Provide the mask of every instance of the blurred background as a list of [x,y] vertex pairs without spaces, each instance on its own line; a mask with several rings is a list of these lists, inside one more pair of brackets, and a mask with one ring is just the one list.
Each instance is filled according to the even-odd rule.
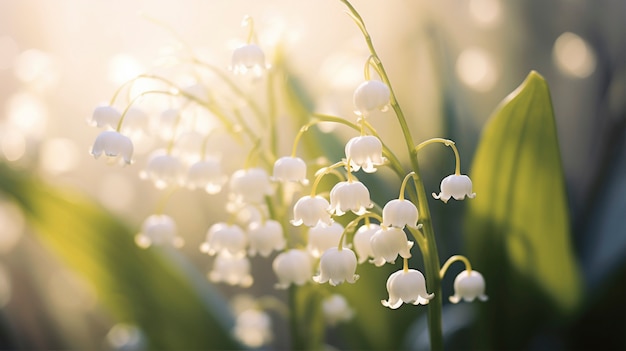
[[[361,13],[417,140],[443,136],[457,141],[466,173],[486,121],[500,101],[518,86],[531,69],[543,75],[551,88],[571,217],[571,240],[584,285],[584,305],[564,320],[535,321],[538,328],[521,332],[519,349],[624,349],[626,345],[626,144],[626,2],[621,0],[591,1],[578,0],[526,1],[474,0],[417,1],[395,0],[380,2],[356,0],[352,3]],[[233,48],[245,40],[248,31],[239,25],[245,15],[253,16],[261,48],[281,47],[287,64],[312,99],[314,110],[352,117],[352,93],[363,78],[363,64],[368,54],[363,38],[339,1],[197,1],[6,0],[0,2],[0,158],[10,171],[31,175],[51,185],[85,195],[114,215],[132,231],[138,231],[142,220],[153,212],[160,194],[137,176],[149,149],[137,146],[134,166],[120,168],[95,161],[88,152],[99,130],[87,125],[95,106],[108,101],[122,82],[151,68],[162,57],[181,48],[181,37],[209,62],[227,69]],[[103,304],[97,287],[60,258],[29,224],[29,217],[11,199],[0,195],[0,304],[3,348],[48,349],[141,349],[143,330],[120,320]],[[223,215],[224,197],[185,192],[173,196],[167,210],[177,221],[187,245],[171,257],[191,275],[202,279],[212,261],[197,250],[209,225]],[[446,149],[423,156],[427,189],[437,190],[440,178],[453,167]],[[461,220],[435,222],[445,234],[442,246],[447,253],[463,252]],[[250,290],[205,285],[218,297],[241,292],[273,295],[274,276],[268,271]],[[396,123],[378,123],[380,135],[398,150],[403,150]],[[280,143],[287,153],[296,129],[286,131]],[[462,205],[454,204],[433,217],[462,213]],[[420,349],[420,344],[407,336],[402,347]],[[269,348],[286,348],[279,335]],[[406,312],[402,315],[420,325],[420,317]],[[156,19],[175,30],[176,34],[146,18]],[[343,128],[337,130],[338,139],[346,138]],[[450,341],[450,348],[468,348]],[[239,166],[229,163],[226,170],[233,171]],[[341,339],[335,330],[329,340]]]

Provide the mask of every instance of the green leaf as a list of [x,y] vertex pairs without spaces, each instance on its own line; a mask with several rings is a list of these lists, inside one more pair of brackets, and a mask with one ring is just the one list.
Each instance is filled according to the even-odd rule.
[[29,174],[12,170],[5,165],[0,164],[0,191],[12,198],[24,211],[30,225],[35,229],[39,239],[65,262],[69,268],[83,275],[95,287],[99,299],[117,321],[136,324],[146,336],[148,349],[231,349],[241,347],[230,338],[229,328],[232,323],[232,318],[215,292],[210,289],[210,285],[193,275],[193,270],[185,268],[182,259],[173,260],[171,256],[155,248],[144,250],[138,248],[134,243],[132,231],[95,203],[78,193],[66,189],[62,190],[49,186]]
[[511,328],[524,323],[533,324],[542,313],[557,313],[563,316],[574,311],[581,300],[581,284],[579,271],[572,249],[569,211],[555,122],[548,85],[542,76],[532,70],[521,85],[502,102],[485,127],[472,164],[471,175],[477,197],[469,202],[466,239],[473,265],[485,275],[492,313],[494,328],[504,328],[507,317]]

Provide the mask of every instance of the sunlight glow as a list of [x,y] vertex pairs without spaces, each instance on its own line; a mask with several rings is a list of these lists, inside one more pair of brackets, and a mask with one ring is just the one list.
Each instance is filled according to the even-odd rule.
[[497,24],[500,20],[502,16],[501,3],[499,0],[470,0],[469,5],[469,12],[471,16],[475,21],[478,24],[486,26]]
[[557,38],[554,44],[553,51],[553,60],[561,72],[569,76],[577,78],[586,78],[595,70],[596,64],[596,56],[592,47],[581,37],[571,32],[565,32]]
[[79,158],[77,147],[72,140],[63,138],[55,138],[44,141],[40,149],[40,165],[44,171],[54,174],[58,174],[70,171],[76,168]]
[[456,68],[457,73],[462,82],[475,90],[482,92],[490,90],[497,80],[497,74],[494,62],[489,54],[484,50],[477,48],[468,48],[461,52],[461,53],[457,59]]
[[26,141],[24,135],[20,132],[16,130],[12,130],[9,132],[4,132],[1,139],[0,146],[3,155],[6,160],[10,162],[14,162],[19,160],[25,155],[26,149]]
[[17,129],[27,136],[40,137],[45,131],[48,118],[48,109],[44,102],[36,96],[29,93],[23,92],[12,95],[9,99],[6,106],[9,125]]
[[128,54],[120,53],[115,55],[109,60],[108,75],[110,81],[117,84],[121,84],[138,75],[144,71],[144,70],[140,63],[135,58]]

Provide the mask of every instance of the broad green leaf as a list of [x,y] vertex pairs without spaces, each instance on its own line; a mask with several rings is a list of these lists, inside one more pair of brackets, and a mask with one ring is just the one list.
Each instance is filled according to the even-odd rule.
[[210,288],[209,283],[203,283],[179,262],[175,262],[156,248],[141,250],[134,244],[133,232],[96,204],[85,197],[73,191],[57,189],[24,172],[17,172],[0,163],[0,191],[16,202],[25,212],[28,222],[37,232],[39,239],[65,262],[69,268],[83,275],[95,288],[99,299],[116,320],[120,322],[136,324],[146,336],[148,349],[231,349],[241,347],[231,339],[228,329],[232,323],[230,315],[224,308],[224,304]]
[[[497,109],[485,127],[470,171],[477,197],[468,204],[466,239],[471,258],[476,269],[485,273],[487,288],[494,314],[513,319],[494,321],[494,328],[503,327],[501,323],[521,326],[524,322],[535,323],[540,313],[556,313],[564,315],[575,310],[581,299],[581,282],[578,268],[572,249],[569,211],[554,116],[548,85],[542,76],[532,71],[518,89],[509,95]],[[545,307],[549,309],[537,311]]]

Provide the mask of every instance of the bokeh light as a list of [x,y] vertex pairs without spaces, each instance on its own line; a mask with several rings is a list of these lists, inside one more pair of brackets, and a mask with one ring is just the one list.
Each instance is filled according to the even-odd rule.
[[564,32],[555,41],[553,49],[553,59],[556,65],[561,72],[571,77],[578,78],[585,78],[592,74],[596,66],[596,54],[592,47],[581,37],[571,32]]

